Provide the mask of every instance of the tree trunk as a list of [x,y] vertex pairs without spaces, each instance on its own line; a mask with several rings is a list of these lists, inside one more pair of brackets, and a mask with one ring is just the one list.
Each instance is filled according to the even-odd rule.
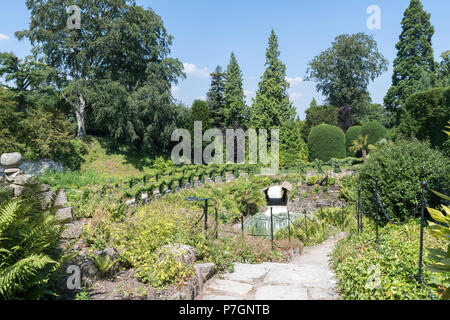
[[364,148],[362,151],[362,154],[364,162],[366,161],[367,153],[367,152]]
[[85,121],[85,113],[86,103],[82,95],[80,93],[79,98],[79,103],[76,107],[75,114],[76,114],[77,126],[78,128],[77,133],[77,137],[82,138],[86,136]]
[[247,216],[250,216],[251,210],[250,204],[247,204]]

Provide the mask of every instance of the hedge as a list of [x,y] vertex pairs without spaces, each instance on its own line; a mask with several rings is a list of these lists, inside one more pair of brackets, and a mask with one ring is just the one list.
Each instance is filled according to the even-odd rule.
[[318,159],[326,162],[333,158],[340,159],[345,158],[346,154],[345,147],[346,149],[346,141],[344,132],[339,127],[325,124],[321,124],[321,125],[314,127],[311,131],[308,138],[308,146],[309,150],[310,160]]
[[379,141],[385,137],[387,133],[387,129],[376,121],[372,121],[364,124],[363,125],[361,129],[361,134],[364,136],[368,135],[368,144],[370,145],[374,145]]
[[408,97],[405,106],[406,111],[400,127],[401,132],[408,135],[412,135],[421,140],[430,140],[432,147],[441,147],[447,140],[447,136],[443,131],[447,123],[450,119],[450,87],[444,88],[436,88],[425,91],[415,93]]

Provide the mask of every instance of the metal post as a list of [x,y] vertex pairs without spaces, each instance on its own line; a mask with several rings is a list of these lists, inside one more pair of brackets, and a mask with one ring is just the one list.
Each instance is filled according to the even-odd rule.
[[215,206],[215,230],[216,240],[218,237],[218,217],[217,206]]
[[205,232],[205,236],[207,236],[207,232],[208,226],[207,224],[208,220],[208,200],[205,200],[204,214],[205,220],[205,227],[204,225]]
[[308,234],[307,221],[306,210],[304,210],[304,220],[305,224],[306,238],[307,242],[309,239]]
[[274,246],[273,231],[273,217],[272,206],[271,208],[271,236],[272,248],[272,250]]
[[358,197],[356,206],[357,208],[357,221],[358,235],[360,232],[360,210],[359,206],[360,200],[360,193],[361,189],[359,187],[358,190]]
[[418,276],[421,282],[422,278],[422,271],[423,251],[423,241],[424,221],[425,201],[425,190],[427,183],[428,182],[424,181],[422,183],[422,189],[421,218],[421,222],[420,241],[420,246],[419,265],[419,271]]
[[323,206],[321,206],[321,215],[323,228],[323,232],[325,235],[325,225],[323,211]]
[[376,241],[378,247],[379,245],[379,238],[378,221],[378,203],[377,199],[378,191],[378,178],[375,179],[376,185],[375,201],[376,225]]
[[290,219],[290,215],[289,211],[287,212],[288,216],[288,224],[289,240],[289,244],[291,241],[291,234]]

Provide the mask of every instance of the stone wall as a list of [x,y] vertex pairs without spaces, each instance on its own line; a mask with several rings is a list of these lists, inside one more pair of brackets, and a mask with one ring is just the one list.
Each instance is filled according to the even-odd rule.
[[[6,188],[10,190],[12,197],[18,197],[23,191],[26,184],[35,181],[33,176],[24,172],[21,168],[22,162],[22,157],[20,153],[16,152],[14,153],[6,153],[1,155],[0,160],[0,164],[2,168],[3,175],[0,178],[0,185],[6,185]],[[57,192],[50,190],[50,186],[45,184],[40,184],[39,187],[40,197],[42,206],[45,210],[51,205],[58,209],[56,215],[62,220],[73,220],[73,212],[71,207],[67,207],[68,203],[64,189]]]

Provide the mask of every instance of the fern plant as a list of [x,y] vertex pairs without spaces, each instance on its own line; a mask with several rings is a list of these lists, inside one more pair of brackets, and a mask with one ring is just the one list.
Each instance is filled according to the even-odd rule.
[[60,266],[59,258],[63,255],[56,250],[63,227],[62,222],[57,219],[53,206],[45,212],[39,199],[37,185],[29,184],[25,188],[22,194],[17,199],[11,199],[5,194],[5,190],[0,190],[0,299],[37,299],[46,297],[49,293],[50,280]]

